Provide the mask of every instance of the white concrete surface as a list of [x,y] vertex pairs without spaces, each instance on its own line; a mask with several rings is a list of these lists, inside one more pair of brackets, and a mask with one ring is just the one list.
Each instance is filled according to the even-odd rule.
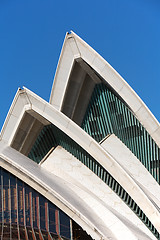
[[148,197],[148,198],[152,197],[151,198],[155,205],[159,208],[160,206],[160,189],[159,185],[156,180],[155,180],[144,166],[128,148],[113,134],[112,134],[102,142],[101,146],[112,156],[113,156],[116,161],[122,166],[134,180],[143,190]]
[[[112,240],[121,239],[141,239],[143,240],[156,239],[145,226],[143,226],[139,219],[126,207],[124,203],[120,201],[114,193],[102,183],[99,178],[95,176],[92,172],[84,166],[80,166],[84,169],[79,174],[78,181],[70,175],[75,175],[79,172],[79,162],[72,157],[72,166],[75,165],[78,171],[69,171],[62,174],[65,166],[61,170],[61,174],[54,174],[53,167],[45,171],[45,167],[38,165],[31,160],[5,144],[2,140],[0,143],[0,166],[7,170],[25,182],[47,198],[65,212],[93,237],[92,238],[97,240],[102,239],[108,239]],[[121,206],[123,214],[125,209],[125,215],[129,214],[128,219],[122,216],[118,211]],[[118,208],[112,204],[113,208],[109,205],[115,200],[114,204],[119,206]],[[86,188],[84,179],[86,182],[91,184]],[[103,193],[102,201],[99,197],[101,192]],[[82,176],[84,182],[78,182]],[[52,162],[54,156],[53,155],[49,158]],[[93,186],[93,192],[88,188]],[[132,218],[135,222],[134,223],[130,222]],[[61,166],[62,168],[62,163],[57,165]],[[69,176],[64,178],[65,174]],[[62,158],[58,160],[64,161]],[[89,175],[91,179],[87,179]],[[67,155],[71,154],[66,153]]]
[[77,196],[85,202],[85,204],[92,208],[93,214],[96,213],[106,226],[110,229],[112,229],[112,233],[115,235],[115,239],[137,239],[137,237],[140,239],[144,239],[149,237],[149,239],[153,237],[151,233],[148,229],[123,201],[102,181],[90,170],[83,164],[77,159],[60,146],[59,145],[41,165],[45,169],[70,183],[71,188],[73,188]]
[[[18,90],[7,116],[0,135],[0,166],[4,168],[21,179],[47,198],[65,212],[83,228],[94,239],[127,239],[139,240],[156,239],[141,221],[107,185],[103,182],[91,171],[73,156],[60,147],[56,148],[40,166],[22,154],[10,147],[15,140],[15,136],[20,129],[21,124],[26,112],[30,114],[35,119],[43,125],[50,123],[54,124],[82,147],[106,169],[128,193],[146,215],[160,233],[160,188],[158,184],[140,162],[120,140],[113,134],[109,137],[100,145],[70,119],[61,112],[63,103],[67,89],[69,80],[75,61],[79,63],[85,74],[89,75],[96,84],[101,79],[95,74],[94,70],[120,95],[130,108],[158,145],[160,148],[160,125],[150,111],[129,85],[125,81],[107,62],[77,35],[72,32],[66,35],[55,76],[50,99],[50,104],[33,93],[26,88]],[[30,127],[25,129],[27,137],[33,134]],[[25,142],[29,138],[24,138],[22,144],[19,149],[25,148]]]
[[92,48],[78,36],[73,32],[69,33],[71,34],[67,34],[64,42],[60,58],[56,72],[51,93],[50,102],[55,107],[60,110],[63,102],[63,100],[69,79],[69,74],[73,65],[74,59],[80,58],[84,60],[90,66],[101,75],[104,80],[112,86],[115,91],[119,94],[130,107],[135,114],[138,119],[146,129],[155,141],[160,148],[160,125],[159,123],[147,107],[140,98],[135,92],[121,76],[112,68],[110,64],[106,61]]
[[90,235],[91,235],[93,239],[108,239],[104,234],[110,231],[102,225],[103,223],[96,213],[93,218],[92,209],[88,206],[86,207],[83,200],[78,198],[68,182],[50,173],[40,166],[31,160],[10,147],[7,147],[1,140],[0,145],[0,166],[7,170],[25,182],[40,193],[47,198],[74,220]]
[[[135,180],[128,172],[127,169],[123,168],[111,154],[109,153],[86,133],[72,121],[63,114],[54,108],[53,106],[46,102],[35,94],[25,88],[24,90],[19,90],[16,96],[3,128],[1,135],[1,139],[7,143],[5,144],[10,144],[14,140],[14,136],[18,128],[17,127],[21,120],[22,114],[18,117],[18,112],[22,113],[26,111],[36,117],[40,116],[48,121],[52,123],[63,131],[75,141],[83,148],[101,164],[120,184],[129,194],[143,211],[157,229],[160,232],[160,224],[159,226],[160,218],[160,212],[154,204],[152,200],[152,196],[148,197],[148,193],[144,191],[141,187]],[[24,106],[22,104],[21,97],[22,98]],[[14,120],[16,115],[16,121]],[[37,111],[37,115],[35,114]]]

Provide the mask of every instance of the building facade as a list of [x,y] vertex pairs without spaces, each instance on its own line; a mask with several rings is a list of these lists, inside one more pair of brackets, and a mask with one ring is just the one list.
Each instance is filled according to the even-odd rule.
[[133,90],[119,74],[97,53],[86,43],[74,33],[70,32],[66,34],[55,76],[49,102],[47,102],[26,88],[18,89],[1,131],[0,146],[0,229],[1,239],[25,239],[29,240],[62,239],[68,240],[77,239],[87,240],[94,239],[98,240],[111,239],[134,239],[160,239],[160,126],[158,122],[146,106]]

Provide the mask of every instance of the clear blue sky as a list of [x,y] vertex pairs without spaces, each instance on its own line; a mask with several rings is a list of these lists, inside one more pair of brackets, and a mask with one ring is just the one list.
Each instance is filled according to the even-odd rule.
[[0,128],[1,128],[18,87],[24,86],[28,88],[45,99],[49,100],[50,93],[54,75],[65,34],[66,31],[72,30],[85,40],[109,62],[135,90],[160,122],[160,109],[159,105],[160,101],[159,94],[160,96],[160,0],[101,0],[97,1],[83,0],[79,1],[53,0],[0,0],[0,81],[1,85],[0,104]]

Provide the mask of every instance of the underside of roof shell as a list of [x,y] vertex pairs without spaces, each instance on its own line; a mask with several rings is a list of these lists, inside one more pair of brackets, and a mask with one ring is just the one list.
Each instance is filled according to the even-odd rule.
[[[48,197],[52,202],[57,201],[57,204],[72,218],[84,228],[94,239],[110,239],[108,236],[112,235],[112,239],[125,239],[117,235],[122,232],[121,226],[128,229],[126,233],[127,239],[139,239],[135,234],[143,234],[143,229],[136,222],[141,221],[133,212],[129,213],[137,219],[132,225],[130,218],[124,220],[121,215],[119,210],[114,212],[114,207],[104,207],[105,201],[103,203],[99,193],[99,186],[91,192],[90,191],[94,186],[93,182],[97,183],[102,181],[94,172],[84,166],[81,162],[77,164],[78,160],[75,156],[70,159],[70,154],[63,149],[57,149],[47,156],[40,166],[27,158],[30,149],[42,128],[47,125],[52,124],[65,133],[68,137],[82,148],[100,164],[104,170],[107,170],[129,195],[149,219],[156,229],[160,231],[159,221],[160,217],[159,206],[160,199],[159,194],[159,185],[151,175],[122,142],[113,134],[104,139],[103,142],[98,143],[81,128],[79,126],[85,111],[95,85],[104,80],[128,106],[158,143],[160,145],[159,139],[156,135],[160,125],[141,100],[131,88],[109,64],[81,39],[72,32],[66,36],[59,62],[51,94],[50,103],[48,103],[32,92],[27,89],[19,89],[17,93],[10,109],[1,133],[0,155],[1,159],[1,166],[11,172],[16,170],[13,174],[19,174],[19,178],[27,182],[32,186],[34,179],[35,188],[45,196],[47,191]],[[81,179],[89,182],[89,177],[85,177],[84,171],[91,177],[93,181],[90,189],[81,183]],[[69,161],[68,168],[72,161],[74,168],[79,164],[80,167],[75,171],[67,171],[66,162],[68,157]],[[109,214],[109,220],[113,221],[111,225],[103,219],[108,217],[103,215],[103,209]],[[153,239],[148,232],[144,229],[145,234],[141,239]],[[57,182],[58,187],[52,195],[53,190],[51,185]],[[66,187],[60,194],[59,191],[61,182]],[[127,205],[123,201],[124,213],[129,211]],[[105,200],[109,198],[106,193],[108,187],[104,181],[102,185],[106,185]],[[84,196],[83,202],[78,205],[77,202]],[[83,171],[78,177],[79,171],[83,167]],[[111,196],[111,200],[120,198]],[[49,172],[50,180],[47,176],[47,171]],[[56,163],[64,160],[63,164]],[[55,161],[55,168],[51,165]],[[64,159],[60,154],[62,150]],[[116,199],[113,204],[118,204]],[[110,189],[113,195],[116,193]],[[100,212],[96,212],[99,206]],[[47,169],[43,172],[42,167]],[[147,227],[141,223],[145,229]],[[88,203],[89,208],[85,207]],[[117,152],[115,154],[115,145]],[[59,180],[56,180],[55,174]],[[93,200],[94,204],[90,204]]]
[[[123,100],[129,107],[157,144],[160,148],[160,124],[140,98],[122,77],[112,68],[110,64],[106,61],[92,48],[78,36],[73,32],[66,34],[60,57],[54,80],[50,98],[50,103],[57,109],[63,112],[78,123],[76,120],[76,108],[80,109],[79,108],[79,104],[85,97],[85,104],[80,105],[83,107],[81,115],[77,116],[81,119],[84,114],[86,108],[87,100],[90,97],[95,84],[103,79]],[[86,81],[87,85],[83,84],[86,74],[88,78]],[[89,79],[93,79],[92,83],[89,83]],[[77,98],[79,97],[79,103]],[[76,67],[79,65],[79,68]],[[87,92],[85,95],[85,91]],[[70,94],[72,91],[72,95]]]
[[[153,205],[154,199],[150,193],[145,191],[137,181],[134,176],[131,176],[127,169],[123,168],[117,161],[117,159],[110,155],[108,151],[106,151],[104,147],[99,144],[82,129],[76,124],[62,113],[54,108],[54,107],[27,89],[19,90],[16,95],[8,115],[1,134],[2,141],[4,141],[7,145],[11,145],[13,147],[18,146],[18,149],[22,149],[18,142],[17,141],[17,136],[23,132],[24,132],[24,140],[20,143],[25,146],[25,142],[28,142],[27,136],[25,132],[27,122],[25,120],[26,112],[30,114],[34,118],[40,122],[44,125],[48,123],[52,123],[64,132],[73,140],[89,153],[99,163],[113,176],[130,195],[135,201],[138,205],[149,218],[154,225],[159,231],[159,212],[156,206],[156,200]],[[151,181],[151,185],[155,185],[157,189],[156,194],[158,194],[158,189],[155,184],[155,180],[149,175]],[[34,131],[31,127],[28,132],[28,137],[31,130],[31,136],[34,136],[33,131]],[[139,169],[143,168],[139,162]],[[15,141],[19,145],[14,145]],[[155,195],[154,191],[152,194]],[[150,191],[152,192],[152,188]]]

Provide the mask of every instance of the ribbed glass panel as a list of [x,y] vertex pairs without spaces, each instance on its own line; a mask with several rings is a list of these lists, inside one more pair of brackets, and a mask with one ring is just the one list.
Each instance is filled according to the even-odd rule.
[[57,145],[57,143],[53,133],[53,129],[51,125],[46,125],[48,126],[44,127],[36,140],[28,156],[30,158],[34,161],[38,163],[42,160],[42,159],[48,152],[52,147],[56,147]]
[[[61,146],[69,152],[78,159],[85,165],[100,178],[122,199],[132,210],[142,221],[159,240],[160,236],[158,232],[152,224],[147,217],[134,201],[129,195],[122,187],[105,169],[87,152],[68,136],[63,132],[59,129],[53,125],[49,125],[44,127],[38,138],[39,139],[42,137],[40,136],[45,134],[45,130],[47,133],[49,130],[50,134],[53,134],[53,138],[50,138],[50,141],[48,141],[49,147],[47,148],[52,148],[52,146],[55,146],[55,142],[59,145]],[[28,155],[34,157],[31,159],[35,160],[34,156],[30,154],[31,155]],[[55,139],[52,143],[51,139]],[[35,145],[38,144],[36,140]],[[41,160],[41,158],[39,158],[39,163]],[[37,155],[36,152],[32,153]]]
[[160,149],[145,129],[132,112],[121,99],[116,96],[115,93],[104,84],[100,83],[95,86],[94,90],[92,95],[84,118],[81,127],[90,135],[97,141],[100,142],[103,138],[109,134],[114,133],[132,152],[136,156],[152,175],[160,185]]
[[[67,240],[71,239],[70,218],[58,208],[40,194],[23,182],[16,177],[0,167],[1,186],[0,191],[1,197],[1,201],[0,216],[4,216],[0,218],[0,239],[20,239],[24,240],[41,239],[51,239],[63,239]],[[55,238],[51,238],[51,234],[55,236]]]
[[[84,239],[92,240],[82,228],[73,221],[72,222],[75,227],[71,227],[71,220],[65,213],[44,197],[19,179],[7,171],[0,167],[0,232],[0,239],[13,240],[17,239],[22,240],[53,240],[60,239],[67,240],[82,239],[81,236],[84,236]],[[71,230],[74,232],[71,234]]]

